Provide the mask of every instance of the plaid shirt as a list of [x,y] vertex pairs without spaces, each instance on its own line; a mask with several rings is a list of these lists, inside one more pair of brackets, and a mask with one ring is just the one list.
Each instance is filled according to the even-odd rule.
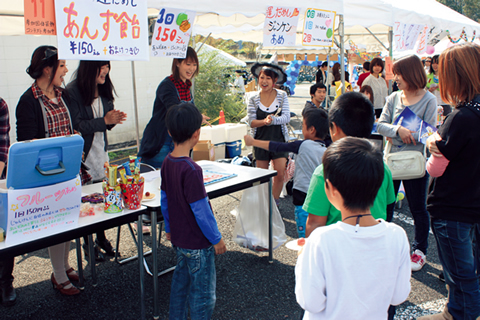
[[192,84],[190,80],[187,79],[186,83],[180,80],[176,81],[172,74],[171,76],[170,74],[169,78],[174,84],[179,94],[181,102],[182,101],[191,101],[191,95],[190,88]]
[[0,97],[0,161],[6,163],[7,163],[7,159],[8,149],[10,145],[9,130],[10,132],[9,114],[8,107],[5,101]]
[[48,126],[48,130],[46,127],[49,137],[66,136],[64,135],[74,134],[71,130],[71,125],[69,113],[67,108],[64,104],[61,98],[63,92],[54,86],[55,95],[58,100],[58,104],[56,104],[47,97],[37,85],[35,82],[32,84],[32,88],[33,94],[35,99],[41,98],[45,106],[45,109]]

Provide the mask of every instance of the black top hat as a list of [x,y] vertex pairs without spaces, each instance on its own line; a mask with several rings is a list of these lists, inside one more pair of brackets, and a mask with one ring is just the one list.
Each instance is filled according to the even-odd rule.
[[251,71],[253,75],[257,78],[258,78],[261,71],[264,70],[270,70],[278,75],[278,78],[276,82],[278,84],[282,84],[286,81],[287,77],[287,76],[283,69],[279,66],[274,64],[268,63],[256,63],[251,67]]

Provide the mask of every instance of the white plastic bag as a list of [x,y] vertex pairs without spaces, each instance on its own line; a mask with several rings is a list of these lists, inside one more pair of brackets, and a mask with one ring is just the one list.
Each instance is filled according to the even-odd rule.
[[[268,225],[269,210],[268,201],[270,198],[268,192],[268,184],[264,183],[247,189],[243,192],[242,198],[239,205],[236,209],[236,222],[233,236],[233,240],[241,246],[256,251],[268,251],[269,246],[268,239],[269,232]],[[277,248],[286,242],[285,226],[279,211],[272,197],[272,243],[273,249]]]

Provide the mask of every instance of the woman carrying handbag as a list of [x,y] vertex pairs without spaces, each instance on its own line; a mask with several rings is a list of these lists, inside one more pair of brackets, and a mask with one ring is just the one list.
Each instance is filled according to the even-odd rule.
[[[427,79],[420,59],[415,54],[396,61],[393,66],[393,71],[399,90],[388,97],[378,122],[377,131],[386,138],[391,146],[388,151],[392,154],[399,152],[414,151],[424,152],[425,146],[419,142],[418,132],[413,132],[400,124],[394,125],[395,121],[406,107],[416,114],[420,119],[432,125],[436,124],[437,106],[435,95],[425,90]],[[406,195],[414,221],[415,231],[415,237],[412,247],[413,254],[411,255],[412,271],[419,271],[426,262],[426,256],[428,244],[429,224],[429,215],[426,209],[426,192],[428,180],[428,173],[421,178],[405,180],[394,180],[395,195],[397,193],[401,182],[403,181]]]

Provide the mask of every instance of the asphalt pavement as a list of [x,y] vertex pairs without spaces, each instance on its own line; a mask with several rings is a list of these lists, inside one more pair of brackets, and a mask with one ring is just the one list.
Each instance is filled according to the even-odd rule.
[[[231,240],[236,218],[230,213],[239,203],[243,192],[239,192],[212,200],[212,204],[219,228],[225,239],[228,251],[224,254],[216,257],[217,285],[217,299],[213,319],[237,320],[250,319],[299,319],[302,311],[296,302],[294,291],[295,282],[294,271],[297,253],[283,246],[274,251],[274,263],[268,263],[268,253],[257,253],[241,247]],[[0,319],[140,319],[140,302],[138,265],[137,261],[119,265],[112,260],[96,263],[98,284],[93,287],[90,267],[84,258],[86,283],[85,288],[78,296],[66,297],[53,289],[50,280],[52,269],[47,250],[47,248],[16,257],[14,273],[15,278],[14,285],[18,294],[17,304],[11,308],[0,307]],[[411,281],[412,289],[407,301],[398,307],[396,319],[414,319],[419,315],[440,312],[445,304],[447,291],[444,284],[438,278],[441,268],[439,262],[433,234],[430,234],[427,263],[421,271],[413,273]],[[159,319],[168,319],[168,305],[172,272],[159,278],[160,298],[153,302],[153,278],[146,275],[145,288],[145,302],[147,318],[153,318],[154,302],[159,306]],[[280,201],[279,209],[284,221],[288,242],[296,237],[294,211],[291,197],[287,196]],[[394,222],[405,229],[411,241],[413,241],[413,222],[406,201],[402,201],[402,207],[395,210]],[[309,84],[303,84],[296,87],[296,95],[289,98],[291,111],[300,114],[307,99]],[[162,233],[162,242],[158,261],[160,270],[173,266],[175,261],[171,246]],[[123,256],[135,255],[136,248],[127,228],[122,226],[120,250]],[[106,231],[107,237],[115,244],[117,228]],[[75,245],[71,243],[70,264],[76,266]],[[144,250],[148,250],[152,243],[151,236],[145,236]],[[152,266],[152,257],[148,256],[147,261]]]

